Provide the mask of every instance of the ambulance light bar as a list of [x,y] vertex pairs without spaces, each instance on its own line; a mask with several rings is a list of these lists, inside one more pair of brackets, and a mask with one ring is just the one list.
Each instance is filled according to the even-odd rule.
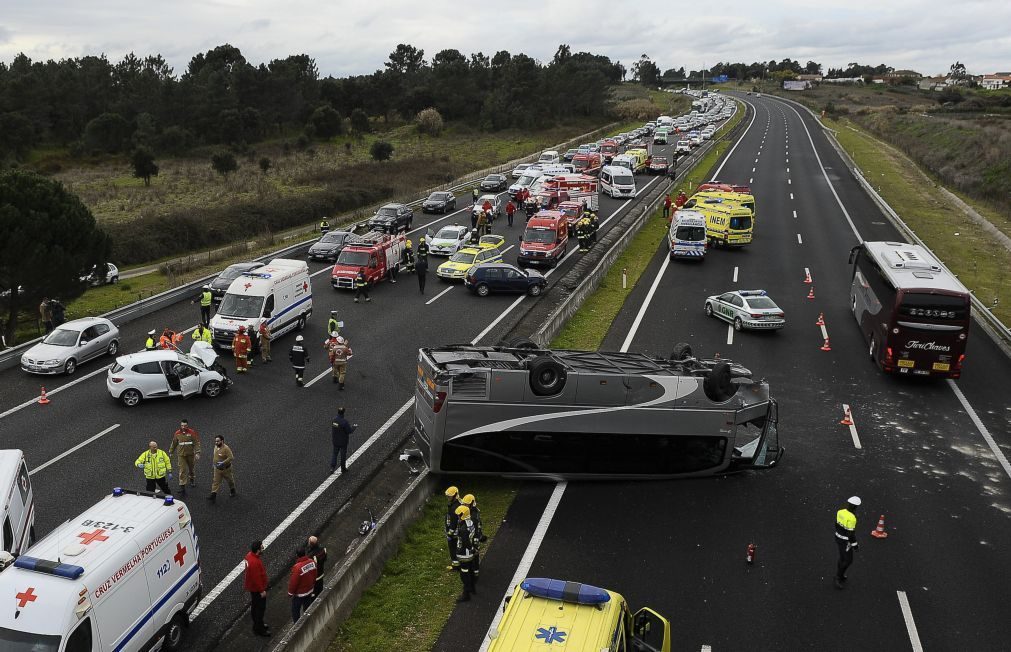
[[610,594],[606,590],[586,584],[546,578],[527,578],[521,584],[521,589],[534,596],[548,599],[559,600],[565,602],[586,605],[600,605],[606,603],[610,600]]
[[40,559],[24,555],[22,555],[13,562],[15,567],[31,571],[38,572],[74,580],[78,579],[84,572],[83,568],[79,566]]

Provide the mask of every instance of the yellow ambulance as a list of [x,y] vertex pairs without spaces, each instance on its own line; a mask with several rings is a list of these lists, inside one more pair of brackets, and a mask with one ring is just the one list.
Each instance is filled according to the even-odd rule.
[[695,193],[686,203],[685,208],[692,208],[696,202],[715,200],[725,203],[729,203],[747,208],[751,211],[752,219],[756,219],[756,207],[754,195],[743,193],[712,190],[706,190]]
[[586,584],[546,578],[527,578],[516,587],[509,598],[501,621],[489,634],[491,639],[489,652],[538,652],[554,650],[605,652],[670,652],[670,626],[668,621],[651,609],[643,608],[632,615],[624,598],[618,593]]
[[702,212],[706,219],[707,238],[711,245],[735,247],[751,244],[753,236],[753,218],[750,210],[732,203],[712,199],[697,202],[692,209]]

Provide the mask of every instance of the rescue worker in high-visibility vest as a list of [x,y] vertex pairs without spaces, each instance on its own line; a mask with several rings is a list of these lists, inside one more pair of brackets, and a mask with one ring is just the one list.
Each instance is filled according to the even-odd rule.
[[204,326],[204,324],[198,324],[192,333],[191,338],[195,341],[202,341],[212,345],[212,333],[210,329]]
[[193,302],[199,301],[201,317],[201,322],[204,326],[208,326],[210,321],[213,296],[209,285],[204,285],[201,290],[200,294],[195,298]]
[[251,343],[246,331],[245,326],[240,326],[236,334],[233,339],[233,354],[235,359],[236,369],[236,373],[245,373],[248,369],[248,357],[251,347]]
[[157,442],[151,441],[148,449],[139,456],[135,462],[135,466],[143,470],[146,481],[146,491],[153,491],[157,489],[167,495],[171,493],[165,478],[172,479],[172,467],[169,455],[165,451],[158,448]]
[[153,329],[148,332],[148,336],[145,343],[145,350],[152,351],[150,350],[155,350],[159,347],[156,338],[156,331]]
[[303,343],[304,339],[301,334],[296,337],[295,343],[289,351],[289,360],[295,372],[296,378],[296,384],[303,387],[304,383],[303,376],[306,365],[309,361],[309,357],[308,353],[305,349]]
[[473,533],[470,510],[466,505],[460,505],[456,510],[457,521],[456,540],[457,549],[456,553],[463,590],[457,602],[469,601],[471,595],[476,593],[475,568],[476,550]]
[[472,204],[476,205],[479,198],[479,189],[476,187],[472,189]]
[[261,360],[265,363],[271,362],[271,331],[268,323],[265,319],[259,326],[258,330],[260,350]]
[[589,251],[590,247],[590,223],[588,218],[583,217],[578,220],[575,230],[579,246],[579,251],[584,252]]
[[344,391],[347,363],[352,354],[352,350],[346,339],[334,331],[329,339],[324,342],[324,347],[327,352],[332,369],[332,374],[333,382],[339,384],[339,389]]
[[321,234],[325,235],[330,230],[330,226],[328,221],[325,219],[321,221],[319,226]]
[[364,268],[360,268],[354,280],[354,285],[356,293],[354,300],[355,304],[359,302],[360,297],[364,296],[366,302],[370,302],[371,300],[368,293],[368,280],[365,274]]
[[834,535],[839,554],[837,565],[837,572],[834,578],[836,588],[843,589],[847,580],[846,572],[853,560],[853,554],[858,546],[855,533],[857,523],[856,512],[862,501],[858,496],[852,496],[847,501],[847,505],[837,511]]
[[452,570],[459,567],[459,563],[457,559],[457,543],[456,538],[457,534],[458,518],[456,511],[462,504],[460,500],[458,487],[451,486],[445,490],[445,494],[448,499],[445,523],[445,528],[451,563],[446,570]]
[[329,318],[327,324],[326,333],[332,333],[336,332],[339,334],[340,321],[338,320],[337,315],[338,314],[336,310],[331,310]]
[[177,462],[179,467],[179,495],[186,495],[186,485],[196,486],[195,477],[196,462],[199,461],[201,450],[201,442],[198,433],[188,425],[188,421],[184,419],[180,422],[180,427],[175,432],[168,452],[170,456],[178,450]]

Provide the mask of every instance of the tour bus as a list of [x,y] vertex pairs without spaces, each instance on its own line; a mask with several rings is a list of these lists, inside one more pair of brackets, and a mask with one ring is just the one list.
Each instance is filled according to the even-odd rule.
[[752,379],[750,370],[725,359],[705,360],[694,357],[688,344],[677,344],[669,360],[638,353],[539,349],[527,339],[507,346],[484,347],[460,345],[420,349],[418,354],[414,431],[413,436],[425,462],[435,473],[463,473],[522,477],[592,479],[636,479],[705,476],[774,467],[784,454],[778,440],[778,409],[765,380]]
[[546,578],[527,578],[517,585],[509,597],[500,624],[489,632],[489,652],[533,652],[557,647],[568,650],[666,652],[670,650],[670,622],[654,610],[645,607],[632,614],[625,599],[616,592],[582,583]]
[[849,260],[853,270],[850,298],[851,309],[868,345],[868,356],[885,372],[919,376],[960,378],[970,323],[970,294],[964,285],[950,273],[930,251],[918,245],[893,242],[865,242],[852,249]]

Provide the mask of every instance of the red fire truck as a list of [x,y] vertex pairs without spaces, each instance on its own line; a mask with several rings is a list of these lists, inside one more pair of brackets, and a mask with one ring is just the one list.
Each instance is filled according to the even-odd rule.
[[544,265],[554,267],[561,261],[565,254],[568,240],[568,227],[565,215],[558,211],[542,210],[537,213],[527,222],[525,230],[520,239],[520,247],[517,264],[521,267]]
[[604,139],[600,145],[600,151],[605,163],[609,164],[614,156],[618,155],[619,151],[619,146],[617,141],[613,139]]
[[573,175],[559,175],[545,183],[545,189],[552,189],[565,190],[568,194],[568,201],[580,201],[587,209],[597,211],[599,204],[598,198],[599,188],[599,180],[593,176],[581,174]]
[[603,158],[599,152],[591,152],[584,154],[578,154],[574,156],[572,163],[576,172],[588,175],[597,175],[603,164]]
[[377,231],[372,231],[363,235],[350,238],[339,256],[331,272],[331,283],[334,289],[353,289],[355,279],[359,270],[363,270],[370,286],[387,277],[391,268],[400,266],[403,260],[406,238],[404,233],[391,234]]

